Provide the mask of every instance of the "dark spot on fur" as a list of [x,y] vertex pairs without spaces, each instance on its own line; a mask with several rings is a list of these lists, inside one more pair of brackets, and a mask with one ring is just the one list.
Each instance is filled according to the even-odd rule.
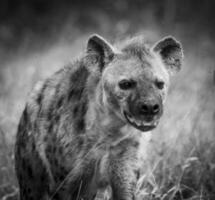
[[[50,123],[48,127],[48,133],[51,133],[53,130],[53,123]],[[46,139],[48,138],[43,138]]]
[[49,108],[47,115],[48,122],[49,121],[51,121],[52,120],[53,110],[52,108]]
[[58,150],[59,154],[62,155],[63,153],[63,147],[59,147]]
[[53,146],[49,145],[46,147],[46,152],[48,157],[49,155],[50,154],[52,153],[52,147]]
[[77,132],[84,131],[85,127],[85,116],[87,109],[87,101],[82,101],[84,102],[79,102],[78,106],[77,104],[78,110],[78,111],[74,117],[74,120],[75,130],[79,131]]
[[33,153],[36,149],[35,142],[32,142],[32,151]]
[[29,178],[33,178],[33,172],[31,166],[28,166],[27,169],[27,171]]
[[55,145],[58,141],[58,140],[56,136],[52,136],[51,139],[51,144]]
[[29,124],[29,121],[28,116],[27,109],[26,106],[24,110],[21,118],[20,121],[18,128],[18,133],[21,135],[18,137],[22,138],[22,141],[19,142],[22,144],[19,144],[25,146],[24,139],[24,137],[25,139],[27,134],[26,132],[29,127],[28,128]]
[[133,147],[138,148],[139,146],[139,142],[135,141],[133,143]]
[[79,110],[79,107],[77,106],[75,106],[73,110],[73,116],[76,116]]
[[37,98],[36,101],[38,105],[42,105],[41,104],[43,98],[43,95],[44,94],[40,93]]
[[84,89],[85,88],[72,88],[70,92],[69,93],[68,99],[69,101],[73,99],[74,100],[80,100],[82,96]]
[[78,69],[72,74],[70,78],[71,82],[71,83],[80,82],[84,82],[89,74],[89,72],[85,66],[81,63]]
[[77,130],[81,131],[84,130],[85,126],[85,121],[82,119],[81,119],[77,121],[75,126]]
[[[54,154],[56,150],[56,147],[52,146],[51,147],[50,152],[52,153],[50,154]],[[53,156],[54,155],[52,155],[52,156]]]
[[40,107],[39,111],[40,109],[41,111],[42,101],[44,97],[44,92],[47,86],[47,83],[45,82],[36,100],[37,103]]
[[71,100],[73,96],[76,96],[74,95],[75,93],[73,89],[69,92],[68,99],[69,102]]
[[[45,135],[44,140],[44,142],[47,142],[49,138],[48,135]],[[50,123],[50,125],[51,125],[51,124]],[[48,130],[48,132],[49,132],[49,131]]]
[[78,141],[78,146],[81,147],[84,143],[82,138],[81,137]]
[[26,124],[28,120],[28,118],[27,107],[26,109],[26,106],[23,112],[23,119]]
[[68,94],[68,101],[70,101],[72,99],[79,100],[82,96],[86,83],[89,73],[87,69],[84,65],[80,65],[78,69],[71,75],[70,80],[70,84],[71,88]]
[[60,98],[57,103],[57,108],[60,108],[61,107],[63,103],[64,97],[60,97]]
[[78,69],[71,75],[70,79],[70,83],[71,87],[69,92],[68,94],[68,98],[67,98],[69,102],[73,103],[74,101],[77,102],[75,105],[72,105],[72,110],[74,118],[74,127],[77,132],[80,132],[84,130],[85,128],[85,116],[87,108],[88,98],[86,92],[85,93],[86,84],[89,73],[85,66],[80,65]]
[[52,148],[52,152],[54,155],[56,151],[56,147],[54,145]]
[[58,114],[57,114],[54,119],[55,123],[58,123],[60,119],[60,115]]
[[73,89],[69,92],[68,97],[68,101],[70,101],[74,95],[74,90]]
[[136,170],[134,170],[135,175],[137,180],[140,178],[140,170],[138,169]]
[[81,116],[84,116],[86,114],[87,108],[87,102],[85,101],[81,103],[80,106],[80,112]]

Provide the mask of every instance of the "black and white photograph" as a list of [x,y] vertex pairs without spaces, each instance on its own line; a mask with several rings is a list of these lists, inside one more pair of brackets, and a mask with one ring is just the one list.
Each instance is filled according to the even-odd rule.
[[58,0],[0,0],[0,200],[215,200],[215,1],[210,0]]

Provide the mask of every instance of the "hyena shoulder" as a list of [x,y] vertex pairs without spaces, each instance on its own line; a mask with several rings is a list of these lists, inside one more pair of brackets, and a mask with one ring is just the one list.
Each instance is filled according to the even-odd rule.
[[58,71],[50,77],[44,80],[37,83],[30,94],[27,102],[26,107],[33,120],[48,121],[52,123],[57,123],[53,118],[58,118],[59,121],[61,117],[67,114],[66,110],[72,111],[72,117],[77,116],[79,107],[84,106],[84,102],[85,90],[87,82],[87,78],[89,75],[89,70],[85,67],[80,59],[66,66]]

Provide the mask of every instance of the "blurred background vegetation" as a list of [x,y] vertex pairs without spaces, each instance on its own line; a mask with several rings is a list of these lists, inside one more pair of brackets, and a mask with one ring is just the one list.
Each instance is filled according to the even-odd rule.
[[38,80],[45,78],[84,51],[87,38],[92,33],[98,33],[105,37],[112,42],[137,34],[144,34],[150,45],[165,35],[173,35],[183,43],[185,57],[183,69],[178,76],[173,78],[165,113],[163,118],[157,130],[153,132],[144,168],[144,174],[139,185],[139,194],[146,199],[170,199],[174,200],[185,199],[211,200],[215,199],[215,108],[214,104],[215,64],[215,50],[214,46],[215,24],[215,1],[211,0],[200,1],[196,0],[101,0],[0,0],[0,7],[0,200],[17,199],[17,185],[14,172],[14,165],[13,148],[17,125],[29,91]]

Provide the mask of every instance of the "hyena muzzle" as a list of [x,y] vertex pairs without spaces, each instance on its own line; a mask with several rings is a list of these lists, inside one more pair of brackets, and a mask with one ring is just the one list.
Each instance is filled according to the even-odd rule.
[[79,59],[61,69],[52,76],[36,86],[30,96],[22,115],[18,129],[15,150],[15,159],[16,171],[20,188],[20,200],[33,200],[64,199],[73,200],[82,199],[86,200],[107,198],[115,200],[131,200],[135,199],[136,184],[138,180],[138,173],[141,167],[141,151],[142,139],[145,131],[150,131],[156,127],[163,112],[163,106],[169,85],[169,76],[180,70],[183,55],[181,44],[172,37],[167,37],[158,42],[152,48],[146,45],[142,37],[136,37],[121,43],[117,46],[113,46],[103,38],[97,35],[92,35],[88,41],[86,51]]

